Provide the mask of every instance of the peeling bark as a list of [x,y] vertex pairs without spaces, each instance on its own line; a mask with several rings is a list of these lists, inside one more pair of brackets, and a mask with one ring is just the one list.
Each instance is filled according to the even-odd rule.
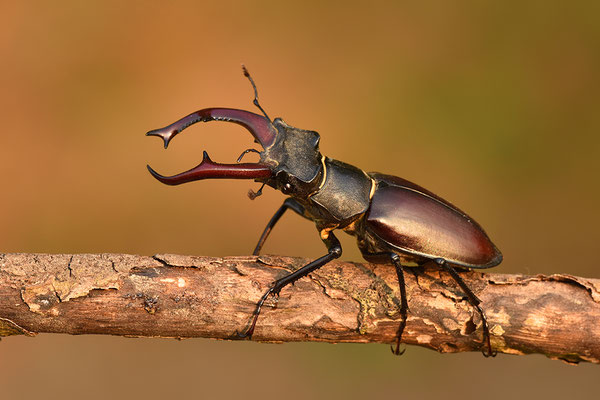
[[[0,336],[37,333],[106,334],[139,337],[204,337],[227,339],[248,326],[257,301],[272,281],[309,262],[304,259],[272,256],[215,258],[173,255],[141,256],[118,254],[0,254]],[[494,350],[510,354],[542,353],[551,358],[573,363],[584,361],[600,363],[600,280],[583,278],[562,274],[537,276],[485,274],[478,271],[467,271],[460,274],[482,301],[482,306],[487,316]],[[266,302],[252,340],[275,342],[304,341],[393,343],[399,320],[399,288],[392,266],[343,262],[332,262],[293,285],[283,289],[278,300],[270,299]],[[410,312],[402,341],[444,352],[480,351],[482,347],[481,321],[451,277],[437,269],[415,268],[405,275]]]

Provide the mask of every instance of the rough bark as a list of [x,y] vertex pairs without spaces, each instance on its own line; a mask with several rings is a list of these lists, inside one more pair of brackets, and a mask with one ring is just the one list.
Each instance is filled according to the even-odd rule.
[[[155,337],[204,337],[227,339],[248,326],[256,303],[272,281],[305,264],[309,260],[286,257],[259,256],[216,258],[173,255],[142,256],[119,254],[0,254],[0,336],[37,333],[102,334]],[[562,274],[546,276],[505,275],[468,271],[460,274],[479,297],[488,319],[494,350],[511,354],[541,353],[551,358],[574,363],[582,361],[600,363],[600,280],[583,278]],[[399,290],[394,270],[391,266],[342,262],[333,262],[283,290],[278,301],[268,299],[259,319],[253,340],[275,342],[304,341],[393,343],[399,319]],[[481,320],[461,291],[448,275],[434,268],[416,268],[405,274],[410,311],[403,341],[443,352],[479,351],[482,347]]]

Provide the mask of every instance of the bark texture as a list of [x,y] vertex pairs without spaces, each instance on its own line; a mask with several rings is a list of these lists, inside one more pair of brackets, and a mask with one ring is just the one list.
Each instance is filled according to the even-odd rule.
[[[231,339],[233,334],[248,327],[257,301],[273,281],[307,263],[307,259],[267,256],[228,257],[223,258],[171,255],[143,256],[118,254],[0,254],[0,336],[37,333],[106,334],[139,337],[203,337]],[[460,274],[481,300],[488,319],[493,347],[499,352],[513,354],[539,353],[572,363],[583,361],[600,363],[600,280],[560,274],[531,276],[482,273],[478,271],[467,271]],[[388,265],[333,262],[283,290],[278,300],[270,299],[265,303],[252,340],[275,342],[304,341],[393,343],[399,322],[399,290],[394,268]],[[481,320],[450,276],[434,268],[414,268],[405,274],[410,311],[403,341],[443,352],[481,351],[482,345]]]

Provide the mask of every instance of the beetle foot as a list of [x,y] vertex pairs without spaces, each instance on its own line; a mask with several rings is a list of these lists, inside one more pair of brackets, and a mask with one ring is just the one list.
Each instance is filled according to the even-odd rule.
[[279,297],[279,291],[272,293],[274,304],[273,303],[272,308],[273,310],[277,309],[278,305]]
[[237,330],[231,335],[231,339],[237,340],[246,339],[250,340],[254,332],[255,327],[263,305],[266,299],[271,295],[278,298],[281,288],[277,288],[273,286],[264,294],[256,305],[256,308],[249,328],[243,333],[238,332]]
[[496,357],[497,353],[497,351],[494,351],[490,349],[487,349],[487,353],[486,350],[482,350],[482,352],[483,356],[487,358],[490,357]]
[[391,352],[395,355],[398,356],[400,356],[404,354],[406,350],[406,348],[402,348],[404,349],[400,350],[400,343],[397,343],[395,347],[392,344],[390,347]]
[[482,309],[477,305],[475,307],[480,314],[482,321],[483,340],[482,347],[483,345],[482,354],[486,357],[494,357],[497,355],[497,351],[494,351],[492,347],[489,329],[488,326],[487,319]]
[[242,333],[241,333],[237,330],[235,330],[233,334],[229,337],[229,339],[234,340],[244,340],[246,339],[251,340],[252,335],[247,333],[248,332]]
[[488,322],[484,321],[486,324],[484,331],[484,340],[482,352],[483,356],[487,358],[490,357],[496,357],[498,351],[494,351],[491,345],[491,342],[488,329],[487,328],[487,323]]

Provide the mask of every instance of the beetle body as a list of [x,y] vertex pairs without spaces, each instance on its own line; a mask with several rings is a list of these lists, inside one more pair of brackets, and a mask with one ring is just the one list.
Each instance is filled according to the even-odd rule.
[[[289,126],[279,118],[272,123],[278,131],[276,142],[261,153],[261,163],[273,165],[275,177],[264,182],[290,196],[304,208],[303,216],[315,222],[323,238],[330,230],[339,229],[357,237],[358,245],[366,259],[371,261],[380,259],[373,254],[399,252],[405,263],[421,264],[428,259],[443,258],[449,263],[468,268],[489,268],[501,263],[502,256],[481,227],[471,218],[453,205],[418,185],[398,177],[374,172],[368,173],[354,166],[324,156],[318,151],[319,135],[313,131],[306,131]],[[279,164],[272,156],[273,152],[286,163]]]
[[148,132],[148,135],[162,137],[166,148],[173,137],[192,124],[217,120],[237,123],[247,128],[264,151],[250,149],[243,153],[238,162],[247,151],[260,153],[260,162],[245,164],[220,164],[212,162],[206,153],[201,164],[186,172],[170,177],[160,175],[148,167],[153,176],[164,183],[174,185],[194,180],[215,178],[253,179],[280,191],[289,196],[267,225],[254,251],[257,256],[273,227],[286,210],[290,209],[315,223],[320,235],[328,250],[327,254],[275,282],[259,301],[249,329],[240,337],[251,337],[263,304],[269,295],[278,295],[282,288],[340,256],[343,250],[333,231],[342,230],[356,237],[358,245],[365,259],[378,263],[390,263],[395,266],[400,285],[402,322],[397,332],[395,354],[400,354],[399,345],[406,322],[408,308],[402,268],[432,262],[448,272],[462,288],[471,304],[481,314],[484,342],[488,346],[483,355],[493,355],[485,315],[479,306],[480,301],[452,267],[489,268],[501,263],[502,256],[480,225],[456,207],[426,189],[399,177],[372,172],[368,173],[354,166],[323,156],[319,150],[320,135],[316,132],[292,127],[279,118],[271,121],[258,103],[255,84],[244,70],[255,90],[255,104],[263,111],[264,117],[247,111],[221,108],[199,110],[164,128]]

